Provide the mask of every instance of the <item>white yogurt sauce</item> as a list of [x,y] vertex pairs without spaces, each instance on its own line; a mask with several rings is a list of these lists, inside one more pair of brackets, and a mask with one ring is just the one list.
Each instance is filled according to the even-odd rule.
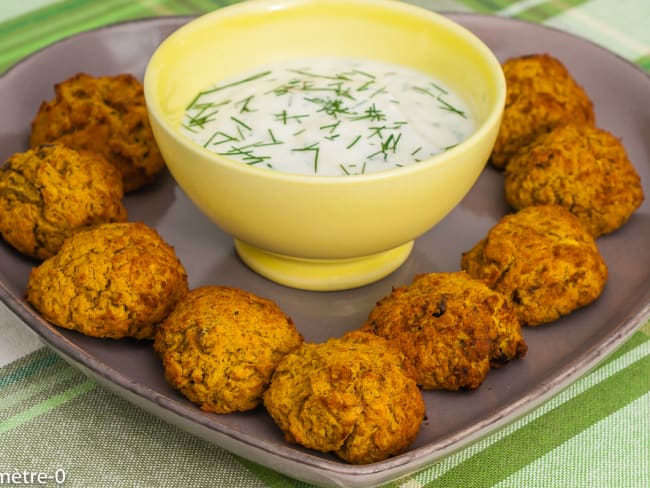
[[475,130],[475,123],[465,102],[437,80],[422,72],[395,65],[371,61],[331,58],[319,58],[263,67],[253,72],[243,74],[200,92],[186,109],[183,130],[191,139],[209,150],[247,164],[290,173],[324,175],[350,175],[381,171],[418,162],[451,148],[468,137]]

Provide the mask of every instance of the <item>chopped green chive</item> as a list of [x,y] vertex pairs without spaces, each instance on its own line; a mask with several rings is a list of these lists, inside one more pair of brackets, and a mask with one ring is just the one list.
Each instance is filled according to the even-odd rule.
[[[329,72],[325,69],[299,66],[281,70],[263,69],[199,92],[188,105],[182,124],[183,130],[205,147],[248,164],[271,168],[280,166],[274,159],[280,155],[271,146],[285,145],[286,151],[308,153],[307,160],[315,173],[326,173],[320,160],[334,153],[339,160],[329,171],[347,175],[358,175],[382,166],[402,166],[404,159],[417,162],[438,151],[431,140],[424,146],[426,126],[433,131],[456,115],[466,119],[468,115],[444,86],[430,80],[418,81],[400,80],[398,72],[385,70],[376,74],[352,64]],[[452,113],[437,121],[433,119],[413,128],[410,118],[417,117],[418,109],[412,110],[410,103],[420,103],[422,110]],[[399,93],[415,97],[415,102],[402,97],[396,98]],[[456,147],[455,143],[442,147],[445,151]]]
[[358,134],[353,141],[347,146],[346,145],[346,149],[349,149],[353,147],[361,138],[360,134],[359,136]]
[[313,170],[314,173],[318,173],[318,165],[319,151],[318,142],[312,144],[311,145],[300,148],[295,148],[291,150],[294,151],[301,151],[299,152],[314,151]]

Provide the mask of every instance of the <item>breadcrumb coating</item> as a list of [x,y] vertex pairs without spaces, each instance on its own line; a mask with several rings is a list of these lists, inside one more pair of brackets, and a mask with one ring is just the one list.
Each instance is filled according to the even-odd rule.
[[477,388],[484,380],[491,366],[497,367],[526,354],[527,347],[521,333],[521,328],[512,306],[505,296],[491,289],[481,281],[473,279],[465,272],[431,273],[417,276],[410,285],[395,288],[389,295],[381,299],[372,310],[363,328],[389,340],[397,346],[415,367],[417,383],[424,389],[441,389],[452,390]]
[[641,204],[644,198],[640,177],[630,161],[620,140],[605,130],[586,125],[566,125],[539,136],[511,159],[505,171],[505,196],[508,203],[516,210],[533,205],[555,204],[563,206],[576,215],[586,229],[595,237],[609,233],[621,227]]
[[505,216],[488,231],[487,235],[470,250],[462,254],[461,267],[474,277],[485,281],[488,286],[502,293],[512,301],[517,315],[522,325],[535,326],[551,322],[596,300],[604,289],[608,275],[607,267],[593,237],[570,211],[560,205],[535,205]]
[[0,168],[0,233],[6,241],[23,254],[39,259],[45,259],[57,253],[66,238],[80,231],[105,222],[122,222],[127,220],[127,212],[122,202],[123,191],[121,177],[118,171],[101,156],[93,153],[78,152],[60,144],[42,146],[11,156]]
[[305,447],[324,452],[332,452],[349,463],[362,464],[376,462],[405,451],[416,437],[425,414],[425,407],[420,390],[405,368],[404,358],[384,339],[364,332],[356,331],[320,344],[306,343],[285,357],[276,369],[269,388],[264,395],[264,405],[271,416],[284,433],[287,442],[298,443]]
[[56,142],[62,143],[70,147],[100,153],[121,172],[125,192],[136,190],[151,181],[165,166],[152,132],[145,103],[142,84],[132,74],[94,77],[85,73],[79,73],[74,76],[55,85],[55,99],[43,101],[31,125],[30,147],[35,147],[42,144]]
[[270,383],[272,374],[280,361],[284,356],[302,344],[303,339],[291,320],[273,301],[236,288],[221,286],[204,286],[191,291],[179,302],[174,310],[158,328],[155,335],[154,348],[161,358],[167,381],[204,411],[220,413],[251,410],[261,403],[262,395]]
[[561,61],[547,54],[534,54],[509,59],[502,64],[506,82],[506,100],[502,122],[490,159],[492,166],[499,169],[505,168],[513,155],[522,147],[531,142],[538,135],[570,122],[589,124],[595,124],[595,115],[592,102],[584,89],[575,80]]
[[128,337],[139,339],[152,339],[156,325],[170,313],[179,299],[188,291],[187,276],[172,247],[163,240],[156,231],[139,222],[129,223],[110,223],[77,233],[65,241],[58,253],[31,270],[27,288],[27,300],[50,322],[61,327],[74,330],[90,336],[117,339]]

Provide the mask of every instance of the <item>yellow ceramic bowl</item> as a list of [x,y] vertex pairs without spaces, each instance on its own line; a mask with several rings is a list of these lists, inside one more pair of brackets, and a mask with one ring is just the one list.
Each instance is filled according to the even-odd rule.
[[[332,290],[356,287],[378,280],[399,267],[410,254],[413,241],[445,217],[469,191],[484,168],[496,137],[505,101],[505,83],[498,59],[475,35],[439,14],[393,0],[252,0],[206,14],[181,27],[160,45],[149,62],[144,79],[145,95],[155,136],[170,172],[183,190],[210,219],[235,239],[235,248],[245,263],[262,275],[287,286],[316,290]],[[180,132],[185,109],[199,91],[222,80],[267,64],[308,56],[362,58],[399,64],[424,71],[446,83],[469,104],[478,127],[474,134],[454,148],[421,163],[378,173],[339,177],[289,174],[239,163],[206,150]]]

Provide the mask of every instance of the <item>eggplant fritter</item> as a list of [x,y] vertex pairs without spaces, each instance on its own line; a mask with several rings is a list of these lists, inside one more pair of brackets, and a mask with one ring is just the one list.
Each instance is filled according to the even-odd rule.
[[171,312],[177,301],[188,291],[187,276],[172,247],[165,242],[156,231],[141,223],[104,223],[90,230],[79,232],[66,240],[58,253],[32,269],[27,286],[27,299],[44,318],[55,325],[80,332],[90,336],[117,339],[127,337],[139,339],[153,339],[155,326]]
[[127,212],[122,203],[123,194],[121,177],[118,171],[101,156],[93,153],[79,152],[59,144],[42,146],[11,156],[0,169],[0,233],[6,241],[23,254],[39,259],[45,259],[57,253],[66,238],[80,231],[105,222],[123,222],[127,220]]
[[420,390],[411,376],[405,360],[399,352],[391,347],[388,341],[368,333],[356,331],[320,344],[306,343],[285,357],[280,363],[264,396],[264,405],[271,416],[284,433],[287,441],[323,452],[332,452],[345,461],[355,464],[365,464],[379,461],[405,451],[418,434],[425,412],[425,407]]
[[30,147],[35,147],[42,144],[56,142],[62,143],[70,147],[100,153],[122,173],[124,191],[128,192],[139,188],[151,181],[165,166],[152,132],[145,103],[142,84],[131,74],[94,77],[84,73],[79,73],[55,86],[55,99],[43,101],[31,125]]
[[640,178],[619,139],[605,130],[586,125],[566,125],[539,136],[511,159],[505,170],[505,194],[507,202],[516,210],[533,205],[555,204],[563,206],[576,215],[586,229],[595,237],[614,231],[623,225],[643,202],[644,196]]
[[559,205],[538,205],[525,208],[515,213],[506,215],[470,250],[462,254],[461,267],[474,277],[485,281],[488,286],[502,293],[511,300],[522,325],[535,326],[553,321],[596,300],[604,289],[608,275],[607,267],[594,239],[571,212]]
[[502,64],[506,82],[506,100],[502,122],[491,156],[490,161],[495,168],[502,169],[506,167],[510,158],[522,147],[529,143],[538,135],[570,122],[594,125],[595,115],[592,102],[583,88],[576,82],[567,69],[559,60],[547,54],[533,54],[509,59]]
[[463,272],[433,273],[416,276],[410,285],[395,288],[390,294],[379,301],[372,310],[362,329],[372,332],[393,342],[411,362],[416,370],[416,381],[424,389],[441,389],[452,390],[477,388],[484,380],[491,366],[497,367],[526,354],[527,347],[521,333],[521,327],[510,302],[504,296]]
[[251,410],[261,403],[262,395],[270,383],[272,374],[280,361],[285,355],[301,345],[304,340],[291,321],[273,301],[236,288],[221,286],[203,286],[190,291],[176,306],[174,310],[156,330],[154,348],[162,361],[167,381],[191,401],[199,405],[202,410],[220,413]]

